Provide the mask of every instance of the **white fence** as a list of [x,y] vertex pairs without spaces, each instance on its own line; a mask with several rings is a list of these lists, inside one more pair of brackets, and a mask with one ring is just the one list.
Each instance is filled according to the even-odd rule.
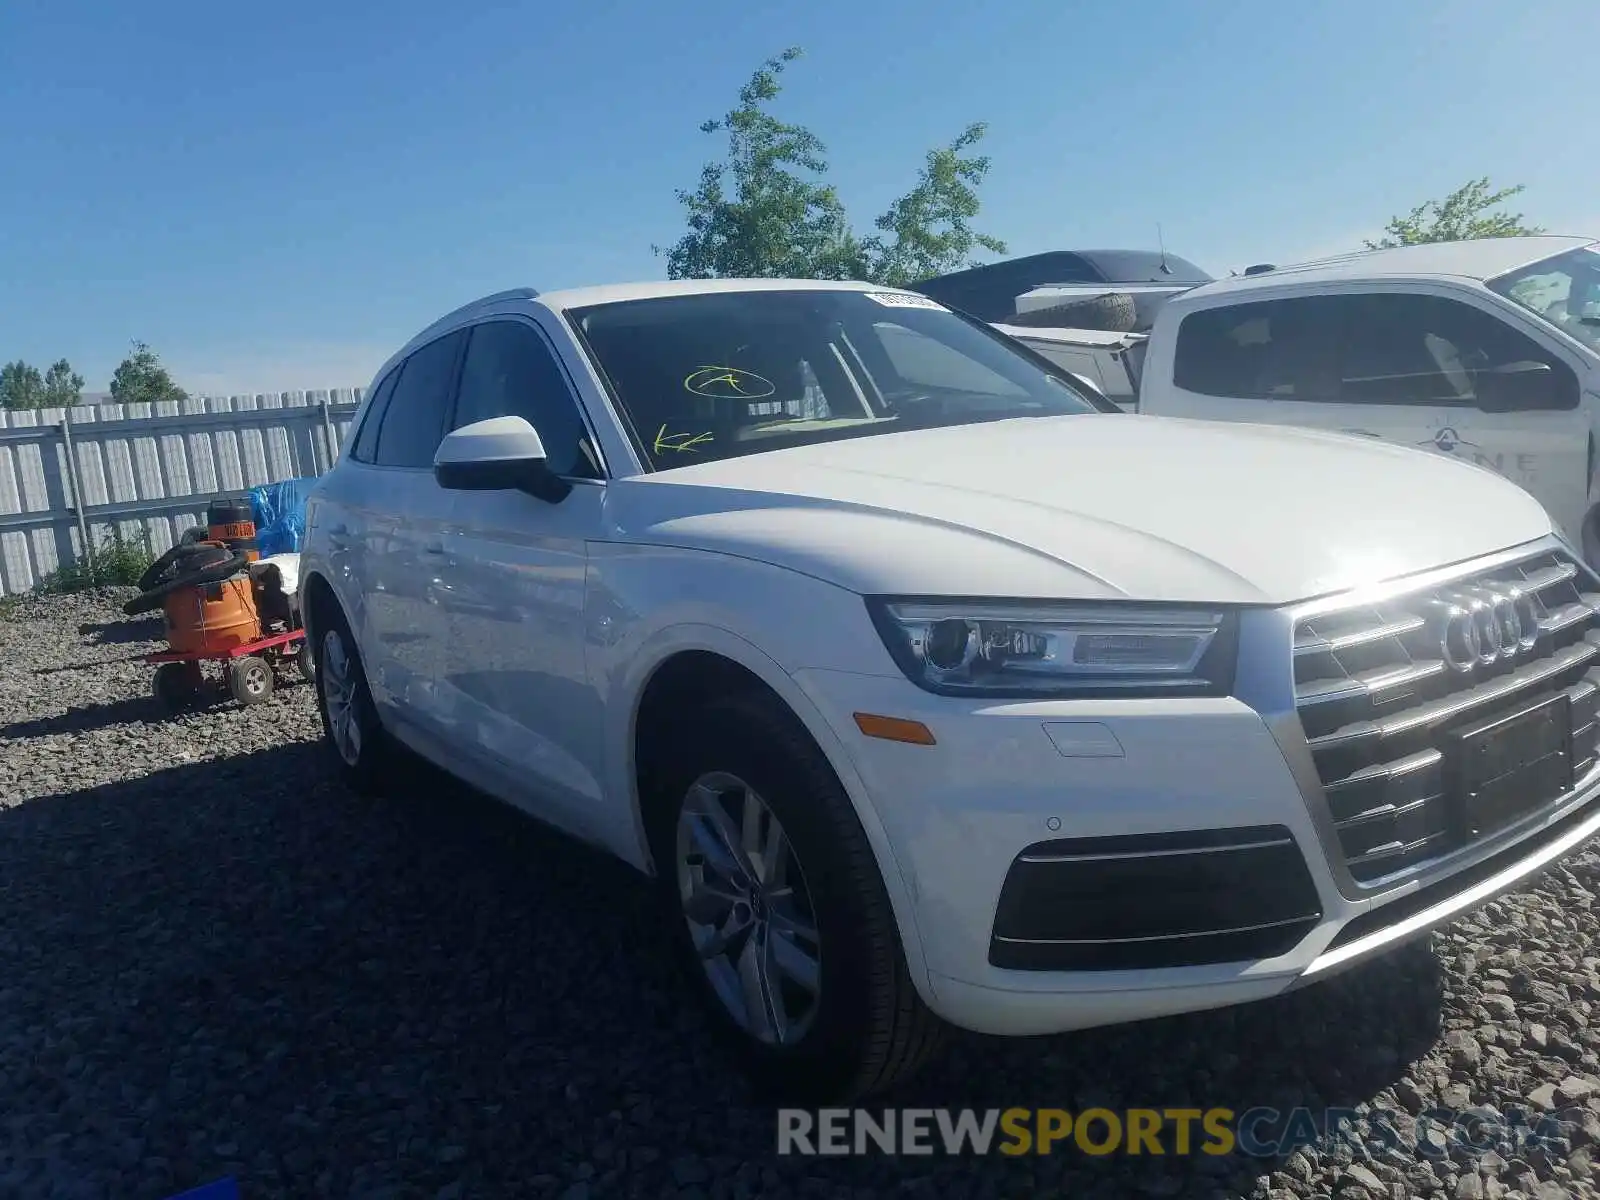
[[165,551],[192,525],[203,524],[207,503],[219,496],[242,497],[255,485],[324,473],[336,458],[360,399],[360,389],[190,399],[179,402],[0,412],[0,594],[26,592],[52,571],[81,559],[86,545],[97,550],[115,526],[136,540],[147,534],[153,552]]

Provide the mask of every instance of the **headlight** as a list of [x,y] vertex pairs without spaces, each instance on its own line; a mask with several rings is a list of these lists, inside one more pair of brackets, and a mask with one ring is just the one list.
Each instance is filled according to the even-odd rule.
[[1225,694],[1231,686],[1236,648],[1235,625],[1230,614],[1219,610],[1143,605],[932,601],[868,598],[869,611],[892,656],[912,681],[935,693],[1022,696],[1172,695]]

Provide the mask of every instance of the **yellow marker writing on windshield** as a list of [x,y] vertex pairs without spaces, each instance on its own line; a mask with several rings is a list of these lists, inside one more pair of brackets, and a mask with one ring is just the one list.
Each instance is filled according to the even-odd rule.
[[669,450],[682,452],[693,451],[699,446],[714,440],[713,434],[708,432],[698,434],[684,433],[668,434],[664,423],[658,431],[653,446],[654,452],[659,454]]
[[714,398],[760,399],[773,395],[777,389],[770,381],[754,373],[731,366],[701,366],[685,378],[683,386],[692,393]]

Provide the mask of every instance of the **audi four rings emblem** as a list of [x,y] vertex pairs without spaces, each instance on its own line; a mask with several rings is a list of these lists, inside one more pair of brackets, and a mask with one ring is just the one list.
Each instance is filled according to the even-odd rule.
[[1498,582],[1458,588],[1437,593],[1430,603],[1441,657],[1450,668],[1463,673],[1515,660],[1532,652],[1536,644],[1542,607],[1536,597],[1515,584]]

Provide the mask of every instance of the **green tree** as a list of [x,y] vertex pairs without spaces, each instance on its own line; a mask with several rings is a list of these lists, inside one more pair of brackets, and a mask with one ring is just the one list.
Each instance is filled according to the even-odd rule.
[[145,342],[134,340],[130,354],[118,365],[111,381],[110,390],[113,401],[120,403],[138,403],[182,400],[187,398],[187,392],[176,384],[153,350]]
[[80,403],[85,382],[84,377],[73,370],[68,360],[63,358],[55,362],[43,376],[44,407],[70,407]]
[[810,129],[778,120],[765,107],[780,94],[780,73],[803,53],[796,46],[765,62],[739,91],[737,106],[721,118],[703,122],[701,132],[727,134],[727,158],[704,166],[696,189],[675,193],[686,214],[687,231],[664,251],[670,278],[744,277],[859,278],[896,286],[971,264],[975,249],[1005,254],[1004,242],[973,230],[971,222],[981,208],[977,190],[990,166],[987,158],[966,153],[985,135],[985,125],[975,122],[947,146],[929,152],[916,186],[875,221],[878,233],[863,237],[854,232],[835,188],[821,181],[828,168],[824,144]]
[[34,409],[42,406],[45,386],[43,378],[38,369],[20,359],[0,367],[0,405],[8,409]]
[[0,406],[12,409],[29,409],[70,406],[79,403],[85,382],[82,376],[77,374],[66,359],[60,359],[41,375],[37,368],[21,360],[10,363],[0,369]]
[[1545,232],[1542,228],[1525,225],[1523,214],[1490,211],[1525,190],[1524,184],[1493,191],[1488,176],[1468,182],[1441,200],[1429,200],[1406,215],[1393,217],[1385,227],[1385,238],[1366,242],[1367,249],[1381,249],[1428,243],[1498,237],[1535,235]]
[[972,230],[971,222],[981,209],[977,191],[989,167],[989,158],[962,154],[984,136],[986,125],[974,122],[947,146],[929,151],[916,186],[875,221],[877,229],[893,236],[868,240],[869,280],[895,286],[901,286],[973,264],[974,247],[1002,256],[1008,251],[1004,241]]

